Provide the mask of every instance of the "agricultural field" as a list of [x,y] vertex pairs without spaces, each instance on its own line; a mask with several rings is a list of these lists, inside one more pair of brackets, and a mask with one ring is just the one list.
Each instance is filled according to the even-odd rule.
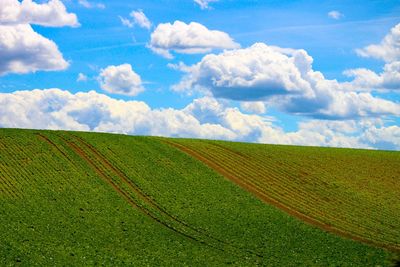
[[257,145],[235,143],[74,132],[7,129],[0,129],[0,266],[110,265],[115,266],[323,266],[389,266],[394,263],[399,242],[399,229],[398,168],[400,161],[399,152],[366,151]]
[[368,243],[394,250],[400,251],[400,153],[391,151],[377,151],[333,148],[307,147],[250,144],[229,142],[175,139],[166,141],[183,151],[197,158],[266,202],[278,207],[303,220],[335,233]]

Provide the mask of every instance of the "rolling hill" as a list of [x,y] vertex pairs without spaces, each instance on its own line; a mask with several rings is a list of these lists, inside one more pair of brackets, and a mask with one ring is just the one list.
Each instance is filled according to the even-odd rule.
[[390,266],[399,250],[400,236],[400,220],[399,177],[400,153],[396,152],[262,145],[214,141],[131,136],[77,132],[0,129],[0,265],[44,266],[71,265],[202,266],[255,266]]

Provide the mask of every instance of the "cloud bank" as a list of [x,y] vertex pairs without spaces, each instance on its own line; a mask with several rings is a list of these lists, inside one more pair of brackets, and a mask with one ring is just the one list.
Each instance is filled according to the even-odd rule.
[[400,127],[395,125],[387,126],[379,119],[373,120],[369,119],[358,121],[332,121],[310,120],[299,124],[299,130],[294,132],[287,132],[261,116],[244,114],[236,108],[226,106],[214,98],[206,97],[197,99],[182,109],[152,109],[146,103],[138,101],[126,101],[114,99],[94,91],[73,94],[59,89],[48,89],[46,90],[18,91],[11,93],[0,93],[0,127],[47,129],[57,129],[108,132],[138,135],[148,135],[182,137],[192,137],[268,143],[348,147],[381,148],[400,149]]

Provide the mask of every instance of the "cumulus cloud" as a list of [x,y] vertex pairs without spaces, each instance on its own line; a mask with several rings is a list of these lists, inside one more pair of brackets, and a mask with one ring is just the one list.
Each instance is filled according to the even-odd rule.
[[90,8],[88,9],[94,8],[105,9],[105,5],[101,3],[93,3],[86,0],[79,0],[78,3],[82,6],[86,8]]
[[62,55],[59,51],[57,45],[52,41],[40,35],[34,31],[30,25],[24,24],[10,26],[0,25],[0,76],[9,73],[27,73],[42,70],[49,71],[62,70],[67,68],[69,64],[64,60]]
[[167,58],[172,58],[171,50],[177,53],[193,54],[200,53],[206,53],[211,51],[214,49],[229,49],[238,48],[239,44],[235,43],[233,39],[225,32],[214,30],[210,30],[201,24],[194,22],[187,24],[180,21],[175,21],[173,24],[169,23],[165,23],[159,24],[151,35],[151,39],[148,47],[154,52]]
[[29,24],[35,24],[50,27],[58,27],[67,26],[76,27],[80,25],[75,14],[67,12],[63,3],[58,0],[51,0],[46,3],[36,3],[31,0],[24,0],[21,2],[17,0],[0,0],[0,75],[11,73],[24,73],[35,72],[41,70],[48,71],[63,70],[67,68],[69,64],[63,57],[56,44],[52,41],[35,32]]
[[144,28],[149,30],[150,29],[152,25],[151,21],[147,18],[143,11],[139,9],[140,10],[133,11],[130,13],[130,17],[133,19],[126,18],[119,16],[120,19],[122,24],[130,28],[134,27],[134,25],[138,25],[139,27]]
[[216,2],[220,0],[194,0],[195,3],[199,5],[201,9],[208,9],[209,7],[209,3]]
[[333,11],[328,12],[328,16],[333,19],[338,20],[344,17],[344,15],[340,12],[336,10],[331,10]]
[[0,93],[0,127],[77,130],[88,131],[110,132],[137,135],[147,135],[217,139],[270,143],[350,147],[377,147],[395,149],[400,149],[399,136],[400,130],[398,126],[385,126],[378,120],[344,121],[330,121],[312,120],[300,123],[298,131],[286,132],[261,116],[241,113],[237,108],[230,107],[213,98],[207,97],[197,99],[182,109],[152,109],[145,102],[117,100],[94,91],[73,94],[59,89],[48,89],[46,90],[18,91],[11,93]]
[[380,59],[386,62],[392,62],[400,60],[400,24],[395,25],[390,31],[384,38],[380,44],[373,44],[360,49],[356,50],[357,54],[363,57],[370,57]]
[[302,76],[310,67],[312,60],[304,50],[283,50],[276,47],[268,46],[262,43],[257,43],[248,48],[225,51],[219,55],[213,54],[207,55],[198,63],[190,68],[186,68],[187,74],[180,83],[173,87],[177,91],[181,91],[199,88],[210,88],[216,97],[226,98],[236,100],[255,100],[264,99],[268,96],[279,94],[289,94],[304,93],[312,94],[312,90],[310,85]]
[[75,27],[80,26],[76,15],[72,13],[68,13],[63,3],[59,0],[51,0],[46,3],[36,3],[31,0],[24,0],[20,2],[17,0],[0,0],[0,24],[33,24],[51,27],[55,27],[70,26]]
[[328,80],[319,72],[312,69],[313,58],[303,50],[285,49],[271,46],[261,43],[257,43],[250,47],[226,51],[219,54],[208,54],[198,63],[192,66],[174,66],[186,73],[180,82],[172,87],[176,91],[189,92],[193,90],[210,91],[214,97],[243,101],[263,101],[278,107],[284,111],[299,115],[304,115],[317,118],[332,119],[349,119],[368,116],[395,115],[400,115],[400,105],[393,102],[375,97],[368,93],[360,93],[344,91],[341,84],[334,80]]
[[101,70],[99,77],[100,86],[104,90],[110,93],[134,96],[138,94],[144,90],[140,76],[134,72],[130,64],[124,64],[117,66],[111,65],[106,68]]

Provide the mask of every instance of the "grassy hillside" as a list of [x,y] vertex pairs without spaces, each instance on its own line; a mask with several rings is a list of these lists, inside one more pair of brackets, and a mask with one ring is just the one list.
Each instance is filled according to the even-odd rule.
[[172,144],[201,160],[262,199],[280,208],[301,219],[327,230],[365,242],[399,251],[400,247],[400,153],[391,151],[376,151],[311,147],[277,146],[212,141],[184,140],[175,139]]
[[[387,250],[342,238],[305,223],[270,205],[266,205],[252,194],[245,191],[199,161],[173,146],[168,142],[182,142],[174,139],[139,137],[103,134],[17,130],[0,129],[0,265],[46,266],[65,265],[119,265],[218,266],[226,265],[247,266],[261,265],[280,266],[337,266],[367,266],[386,265],[393,254]],[[183,141],[185,146],[201,147],[202,141]],[[296,187],[287,181],[286,188],[281,188],[282,194]],[[395,216],[387,215],[388,221],[393,222]],[[383,207],[385,214],[390,211],[391,207]],[[250,151],[257,146],[248,145]]]

